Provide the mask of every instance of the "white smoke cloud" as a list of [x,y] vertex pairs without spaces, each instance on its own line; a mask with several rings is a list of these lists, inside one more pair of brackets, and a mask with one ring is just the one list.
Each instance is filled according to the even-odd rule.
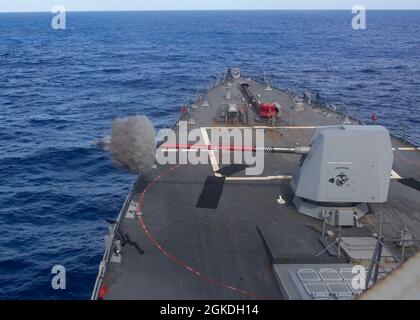
[[109,150],[111,153],[113,162],[116,166],[130,171],[136,173],[145,173],[151,169],[155,162],[156,146],[156,133],[152,123],[146,116],[133,116],[135,117],[119,118],[115,119],[112,124],[112,131],[109,146]]

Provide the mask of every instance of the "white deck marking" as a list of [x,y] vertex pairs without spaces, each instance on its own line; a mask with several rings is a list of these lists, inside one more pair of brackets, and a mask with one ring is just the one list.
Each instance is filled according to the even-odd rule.
[[230,129],[228,130],[235,129],[241,129],[239,130],[246,129],[314,129],[319,128],[321,127],[313,126],[280,126],[276,127],[268,126],[258,126],[246,127],[242,127],[236,126],[238,127],[201,127],[201,129],[209,130],[214,129],[219,129],[217,130],[224,129]]
[[420,148],[416,147],[418,148],[414,147],[405,147],[403,148],[393,148],[393,151],[419,151],[420,149]]
[[127,219],[134,219],[136,217],[137,207],[138,203],[135,201],[131,201],[130,204],[129,208],[127,210],[125,217]]
[[391,179],[402,179],[402,177],[397,173],[393,170],[392,169],[391,175]]
[[225,180],[228,181],[260,181],[279,180],[291,180],[292,178],[292,176],[288,175],[280,175],[276,176],[264,176],[258,177],[260,176],[250,177],[226,177]]
[[[280,180],[290,180],[294,177],[290,175],[279,175],[275,176],[265,176],[245,177],[226,177],[226,181],[259,181]],[[394,180],[402,179],[402,177],[397,173],[393,170],[392,169],[391,179],[396,179]]]
[[[177,151],[186,152],[196,152],[200,151],[204,152],[208,152],[208,150],[206,149],[195,148],[187,149],[177,149],[169,148],[167,149],[163,147],[159,147],[158,151],[163,152],[179,152]],[[393,151],[420,151],[420,148],[416,148],[412,147],[414,148],[392,148]]]
[[[208,152],[213,171],[216,177],[222,177],[222,175],[216,172],[220,170],[219,165],[216,158],[213,150],[208,150]],[[208,146],[210,146],[211,145],[207,132],[205,128],[200,128],[204,141],[204,143]]]
[[192,149],[171,149],[159,148],[158,151],[163,152],[199,152],[197,151],[205,152],[209,152],[209,150],[205,149],[196,148]]

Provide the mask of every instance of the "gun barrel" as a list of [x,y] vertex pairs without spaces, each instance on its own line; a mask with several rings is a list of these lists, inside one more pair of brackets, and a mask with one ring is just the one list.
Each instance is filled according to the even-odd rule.
[[205,145],[183,144],[163,144],[160,148],[164,150],[166,149],[187,150],[199,151],[203,150],[212,151],[226,151],[255,152],[276,153],[291,154],[306,154],[310,152],[310,147],[296,147],[292,148],[284,147],[266,147],[244,146],[221,146]]

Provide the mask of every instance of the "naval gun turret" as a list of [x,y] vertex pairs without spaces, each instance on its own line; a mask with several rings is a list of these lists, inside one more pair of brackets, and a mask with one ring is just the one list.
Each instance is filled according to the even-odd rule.
[[316,129],[312,135],[309,152],[302,157],[299,170],[290,183],[295,195],[294,204],[300,213],[322,220],[329,224],[341,226],[354,226],[360,218],[368,212],[368,203],[381,203],[387,201],[393,162],[393,152],[388,130],[381,126],[337,126]]

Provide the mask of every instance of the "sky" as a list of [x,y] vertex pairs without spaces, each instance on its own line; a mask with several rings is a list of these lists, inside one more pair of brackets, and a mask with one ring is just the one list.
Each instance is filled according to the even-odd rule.
[[350,10],[354,5],[359,4],[365,5],[367,9],[415,9],[420,10],[420,0],[282,0],[176,0],[0,0],[0,12],[15,12],[50,11],[54,5],[61,5],[65,7],[67,11],[98,11],[121,10],[221,10],[274,9],[339,9]]

